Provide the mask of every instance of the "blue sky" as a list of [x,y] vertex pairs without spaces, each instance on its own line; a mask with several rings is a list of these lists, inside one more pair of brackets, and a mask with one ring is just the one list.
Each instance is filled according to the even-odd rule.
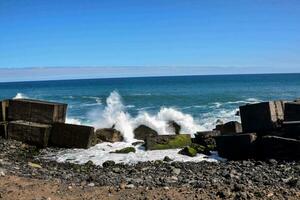
[[[96,0],[53,0],[49,1],[33,0],[0,0],[0,78],[8,69],[13,70],[20,69],[20,73],[26,68],[38,67],[36,74],[45,78],[40,66],[44,69],[55,67],[51,71],[60,67],[72,69],[79,66],[83,71],[85,66],[96,70],[91,72],[91,76],[95,76],[99,69],[93,67],[102,67],[101,76],[109,76],[111,68],[116,67],[113,76],[118,76],[118,69],[127,70],[127,75],[131,76],[132,68],[124,66],[137,66],[148,71],[151,66],[158,74],[166,69],[159,66],[177,66],[180,70],[175,70],[174,74],[187,70],[191,74],[232,72],[244,73],[281,72],[300,72],[300,0],[211,0],[207,1],[191,0],[113,0],[106,1]],[[75,79],[82,76],[77,68],[78,74],[74,74]],[[140,75],[148,75],[142,71]],[[169,70],[171,76],[174,70]]]

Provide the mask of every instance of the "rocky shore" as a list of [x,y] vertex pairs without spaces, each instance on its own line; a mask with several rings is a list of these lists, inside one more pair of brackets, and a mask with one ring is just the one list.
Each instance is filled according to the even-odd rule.
[[[75,188],[82,191],[82,195],[91,192],[99,188],[98,192],[103,191],[99,197],[115,198],[128,199],[178,199],[182,198],[189,199],[214,199],[218,198],[235,199],[300,199],[300,161],[288,162],[272,160],[260,161],[249,160],[241,161],[209,162],[173,162],[167,159],[150,162],[138,163],[134,165],[116,164],[107,160],[102,166],[96,166],[89,162],[83,165],[67,163],[59,163],[41,158],[46,154],[50,152],[54,153],[59,150],[54,148],[38,149],[34,146],[30,146],[14,140],[5,140],[0,138],[0,179],[8,183],[11,179],[10,184],[17,184],[19,183],[12,181],[18,179],[27,181],[33,184],[40,181],[45,184],[54,184],[57,191],[61,190],[62,187],[68,190]],[[16,187],[12,191],[4,185],[0,185],[0,198],[7,199],[16,195],[14,192],[19,192],[23,189]],[[63,200],[64,196],[57,196],[54,191],[48,198],[53,199],[59,198]],[[92,196],[87,195],[85,199],[95,199],[96,191]],[[74,198],[70,194],[69,199]],[[87,188],[94,188],[87,191]]]

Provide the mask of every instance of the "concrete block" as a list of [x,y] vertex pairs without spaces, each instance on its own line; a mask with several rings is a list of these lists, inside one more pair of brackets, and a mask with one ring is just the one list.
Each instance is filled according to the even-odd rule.
[[265,135],[263,134],[270,131],[274,131],[280,126],[280,122],[283,121],[284,115],[284,102],[282,101],[271,101],[269,102],[265,102],[254,104],[248,104],[240,107],[240,112],[243,132],[247,133],[251,132],[255,132],[259,135]]
[[220,131],[216,130],[212,130],[214,131],[208,131],[198,132],[195,134],[195,138],[192,139],[192,142],[200,145],[207,146],[215,147],[216,145],[215,137],[219,136],[221,135]]
[[141,125],[137,127],[134,131],[134,138],[139,140],[143,140],[145,141],[147,137],[154,136],[158,136],[158,133],[154,130],[149,127],[144,125]]
[[259,143],[259,149],[262,155],[262,158],[266,159],[270,159],[287,160],[300,160],[300,140],[293,139],[289,138],[285,138],[276,136],[263,136]]
[[51,129],[51,125],[41,124],[32,122],[22,121],[12,121],[8,123],[8,138],[20,141],[33,145],[41,147],[45,147],[48,145],[48,141]]
[[5,122],[0,122],[0,137],[7,138],[7,123]]
[[300,102],[287,102],[286,104],[285,102],[285,106],[284,119],[286,121],[300,121]]
[[10,101],[6,100],[2,100],[1,102],[0,100],[0,122],[3,121],[7,121],[7,114],[8,102]]
[[86,148],[90,147],[94,133],[94,128],[89,126],[76,125],[70,124],[58,123],[54,123],[52,126],[52,130],[50,135],[49,144],[50,145],[58,147],[67,148]]
[[95,145],[99,143],[106,142],[112,142],[110,143],[118,142],[122,142],[124,140],[123,136],[121,132],[113,128],[105,128],[101,129],[98,129],[96,130],[93,138],[92,145]]
[[238,133],[242,133],[243,131],[242,132],[242,127],[241,123],[240,123],[236,121],[231,121],[224,124],[221,124],[216,126],[215,130],[219,130],[222,135]]
[[284,133],[284,137],[292,138],[296,139],[300,139],[300,121],[284,121],[282,125]]
[[145,145],[147,150],[153,150],[172,149],[183,148],[187,146],[191,145],[191,136],[188,134],[182,134],[178,135],[166,135],[150,136],[146,138],[146,142]]
[[219,156],[226,158],[230,160],[242,160],[256,157],[256,147],[255,142],[257,137],[255,133],[248,133],[246,134],[242,134],[224,135],[216,137],[216,141],[217,149]]
[[63,104],[59,103],[43,101],[26,99],[17,99],[15,100],[9,100],[8,107],[8,120],[11,121],[21,120],[34,122],[47,124],[51,124],[55,122],[59,122],[64,123],[65,121],[66,116],[67,104]]

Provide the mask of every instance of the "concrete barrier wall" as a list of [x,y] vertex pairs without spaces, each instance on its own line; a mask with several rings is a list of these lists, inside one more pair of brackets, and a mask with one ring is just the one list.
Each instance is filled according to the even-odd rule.
[[21,120],[40,123],[51,124],[57,122],[59,122],[64,123],[65,121],[67,108],[67,104],[63,104],[59,103],[42,101],[25,99],[20,99],[16,100],[9,100],[8,114],[7,119],[8,117],[8,121],[12,121]]
[[284,120],[287,121],[300,121],[300,102],[288,102],[286,103],[285,104],[285,115]]
[[10,139],[14,139],[20,141],[37,146],[41,147],[45,147],[48,145],[48,141],[51,130],[51,125],[48,125],[31,122],[23,121],[13,121],[8,123],[8,127],[7,132],[9,140]]
[[54,123],[52,129],[50,136],[49,143],[50,145],[65,148],[86,148],[90,147],[92,140],[93,135],[94,137],[94,128],[89,126],[85,126],[69,124],[59,123]]

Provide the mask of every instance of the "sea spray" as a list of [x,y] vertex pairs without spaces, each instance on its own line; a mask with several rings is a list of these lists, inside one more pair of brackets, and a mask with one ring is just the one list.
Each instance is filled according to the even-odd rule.
[[113,127],[118,130],[123,134],[125,141],[129,142],[133,141],[134,137],[133,131],[140,125],[145,125],[153,129],[158,132],[158,134],[166,135],[167,134],[174,134],[174,130],[169,126],[169,121],[174,121],[180,125],[182,133],[188,134],[192,135],[198,131],[206,130],[197,123],[191,115],[182,113],[174,108],[161,108],[157,114],[152,115],[144,111],[143,112],[139,112],[137,116],[133,117],[126,111],[127,107],[123,105],[122,99],[118,92],[114,91],[109,96],[106,101],[106,107],[103,109],[96,109],[88,115],[93,119],[93,125],[97,128],[106,128]]
[[12,98],[15,99],[24,99],[28,98],[25,94],[21,93],[17,93],[15,97]]

